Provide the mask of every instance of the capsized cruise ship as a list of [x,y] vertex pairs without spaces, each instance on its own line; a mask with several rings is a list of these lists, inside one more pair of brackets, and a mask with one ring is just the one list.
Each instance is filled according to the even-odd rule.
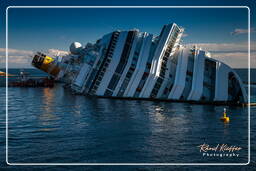
[[51,57],[39,52],[35,53],[32,63],[33,66],[50,74],[56,79],[64,81],[71,90],[78,94],[106,97],[144,99],[154,99],[176,101],[183,101],[209,103],[230,103],[241,104],[247,102],[247,97],[245,89],[241,80],[235,71],[227,65],[210,57],[210,53],[196,46],[192,47],[187,47],[181,44],[181,39],[184,29],[180,27],[176,24],[172,23],[163,26],[160,35],[156,36],[135,29],[127,31],[115,31],[105,35],[94,44],[88,43],[83,47],[80,43],[76,42],[71,44],[69,54],[62,56]]

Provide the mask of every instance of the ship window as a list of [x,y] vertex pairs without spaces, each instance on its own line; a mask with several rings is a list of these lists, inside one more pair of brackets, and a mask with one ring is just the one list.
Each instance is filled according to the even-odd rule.
[[106,90],[104,94],[106,96],[112,96],[112,91],[108,90]]
[[131,67],[130,70],[133,71],[136,69],[133,67]]
[[132,74],[129,72],[128,72],[126,76],[128,78],[130,78]]
[[161,71],[160,74],[161,77],[164,77],[165,73],[165,71]]
[[102,79],[102,77],[100,76],[98,76],[98,80],[101,81]]
[[150,70],[151,64],[152,63],[147,63],[147,68],[149,68]]
[[96,81],[95,84],[96,85],[98,86],[100,83],[99,81]]
[[163,79],[162,78],[158,78],[157,82],[161,84],[163,81]]
[[144,84],[143,80],[142,82],[141,80],[138,86],[138,88],[142,88]]
[[116,86],[119,80],[119,76],[115,74],[114,74],[108,86],[109,89],[114,89]]
[[99,76],[103,76],[104,74],[105,73],[101,72],[100,71]]
[[163,93],[163,94],[167,94],[168,90],[168,88],[166,87]]
[[206,98],[207,97],[203,96],[202,95],[201,100],[205,100]]
[[147,78],[147,74],[145,72],[142,77],[142,80],[145,80]]
[[156,84],[155,88],[158,89],[160,88],[160,84]]
[[137,88],[136,91],[139,92],[141,91],[141,88]]

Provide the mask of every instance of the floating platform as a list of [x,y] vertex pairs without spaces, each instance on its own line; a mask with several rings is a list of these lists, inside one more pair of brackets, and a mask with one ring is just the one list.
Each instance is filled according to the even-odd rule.
[[8,83],[8,86],[11,87],[54,87],[54,80],[52,79],[50,79],[46,77],[46,78],[30,79],[29,79],[25,81],[16,81]]
[[17,75],[11,74],[3,72],[0,71],[0,78],[1,82],[0,87],[5,87],[6,85],[6,77],[8,77],[8,86],[11,87],[54,87],[54,85],[55,81],[53,77],[43,76],[29,76],[29,73],[27,72],[23,72],[25,71],[21,69],[20,73]]

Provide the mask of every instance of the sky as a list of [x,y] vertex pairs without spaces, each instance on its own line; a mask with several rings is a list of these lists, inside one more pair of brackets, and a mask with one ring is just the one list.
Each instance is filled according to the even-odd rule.
[[[89,42],[94,42],[105,34],[117,30],[127,30],[136,28],[143,32],[151,33],[155,35],[159,34],[164,24],[168,24],[174,22],[186,30],[182,39],[182,44],[189,45],[196,44],[211,53],[213,58],[220,60],[235,68],[247,68],[248,64],[248,8],[142,8],[62,8],[8,8],[8,27],[9,67],[14,68],[31,67],[30,63],[33,52],[37,51],[41,51],[54,54],[58,51],[64,52],[69,50],[69,46],[72,42],[77,41],[84,45]],[[251,67],[256,68],[256,63],[254,57],[256,56],[255,37],[255,26],[253,22],[251,25]],[[5,54],[5,44],[0,43],[0,57],[1,61],[0,68],[4,68]],[[5,42],[5,28],[0,29],[0,38],[1,42]],[[33,4],[29,0],[28,5],[52,5],[50,4]],[[25,5],[27,4],[7,4],[1,8],[11,5]],[[62,3],[53,5],[67,5]],[[129,4],[116,4],[119,5],[131,5]],[[109,6],[114,4],[105,4]]]

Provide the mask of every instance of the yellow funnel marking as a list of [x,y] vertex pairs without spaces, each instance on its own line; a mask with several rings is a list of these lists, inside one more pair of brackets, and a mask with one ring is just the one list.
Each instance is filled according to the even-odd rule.
[[48,56],[47,55],[44,59],[43,64],[48,64],[54,61],[54,59]]

